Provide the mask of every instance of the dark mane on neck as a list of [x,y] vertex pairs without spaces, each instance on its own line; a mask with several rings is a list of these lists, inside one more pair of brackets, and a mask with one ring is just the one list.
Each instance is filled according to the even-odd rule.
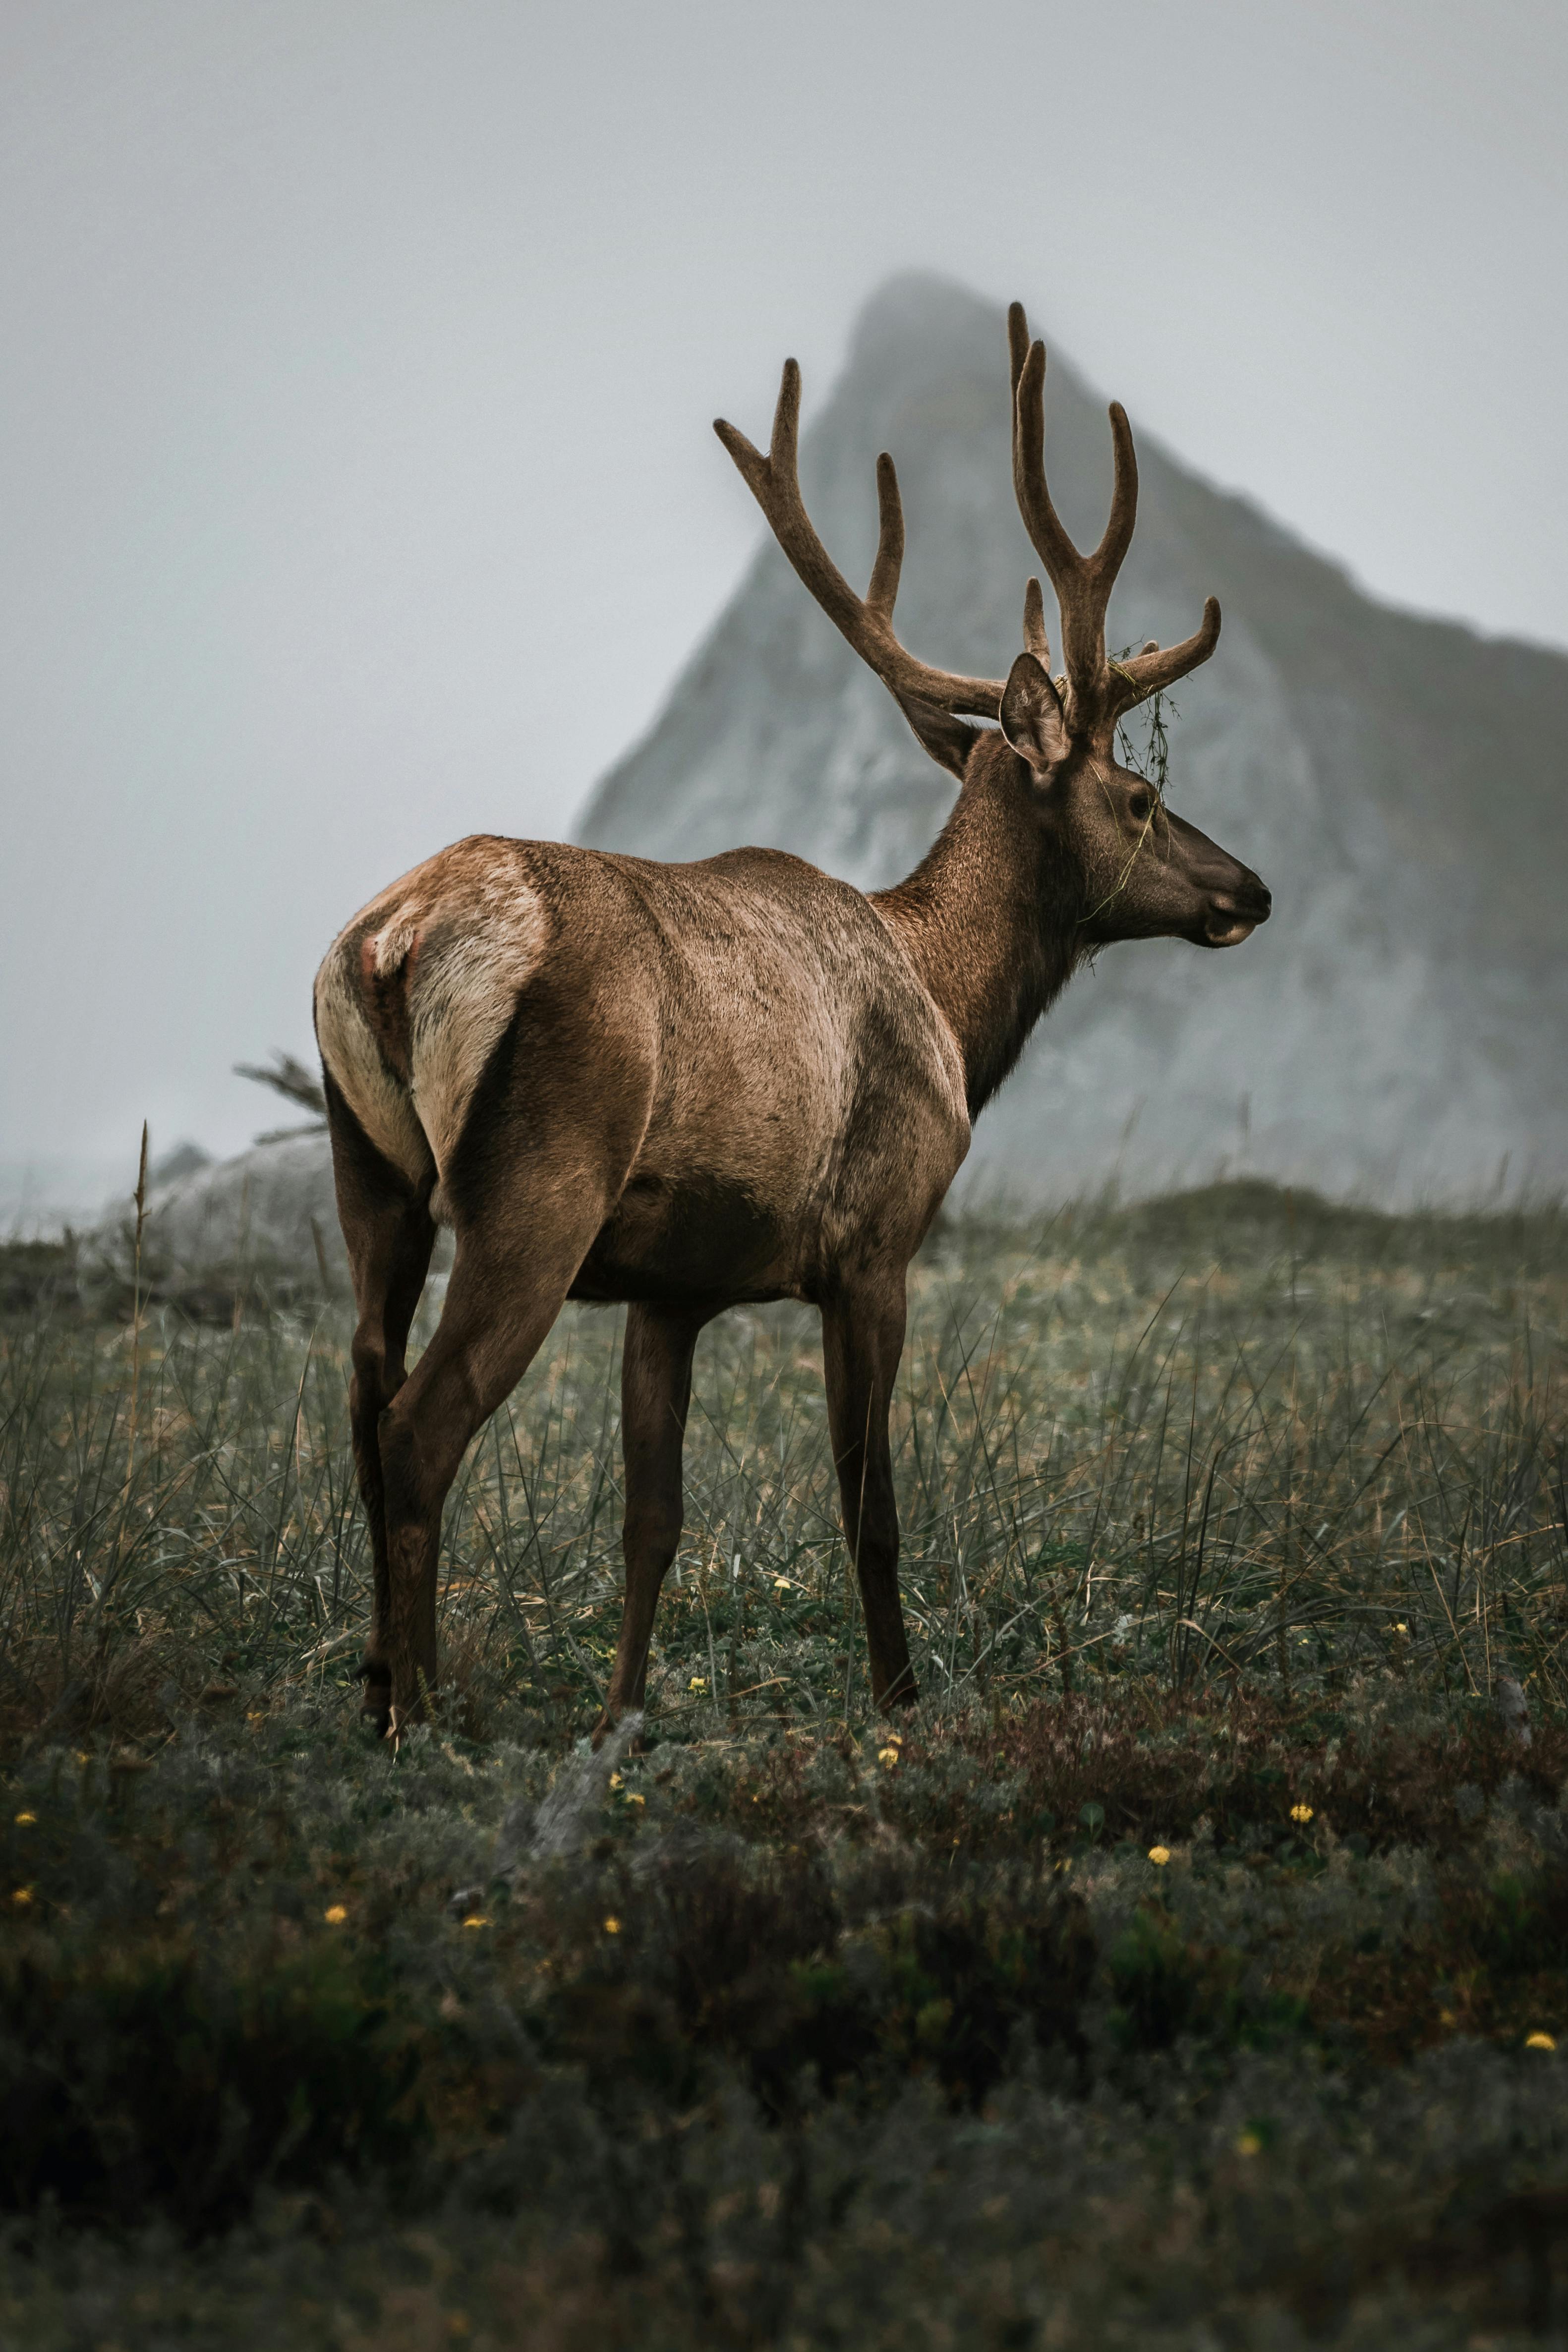
[[906,946],[957,1040],[963,1058],[970,1115],[974,1116],[1012,1071],[1034,1027],[1069,978],[1078,961],[1082,877],[1053,825],[1037,812],[1027,771],[999,734],[987,732],[975,743],[953,811],[931,850],[906,879],[872,900]]

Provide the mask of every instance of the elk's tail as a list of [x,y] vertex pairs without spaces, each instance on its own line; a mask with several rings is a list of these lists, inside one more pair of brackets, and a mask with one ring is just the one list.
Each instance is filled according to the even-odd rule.
[[478,1081],[516,1011],[518,993],[538,964],[547,927],[539,898],[508,856],[517,845],[460,844],[374,901],[332,943],[314,984],[316,1029],[324,1067],[374,1147],[417,1189],[436,1183],[432,1212],[443,1214],[442,1190]]

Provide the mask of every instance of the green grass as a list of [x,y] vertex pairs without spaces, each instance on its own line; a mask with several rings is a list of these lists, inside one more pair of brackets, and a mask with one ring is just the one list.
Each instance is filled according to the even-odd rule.
[[[440,1716],[394,1761],[358,1730],[350,1675],[364,1629],[366,1552],[345,1442],[346,1314],[247,1270],[144,1318],[37,1247],[5,1268],[0,1344],[5,1803],[0,1821],[0,2335],[26,2345],[1064,2345],[1525,2344],[1568,2326],[1568,1887],[1564,1349],[1568,1234],[1560,1215],[1388,1219],[1241,1184],[1133,1210],[1079,1210],[1036,1229],[955,1224],[918,1267],[895,1432],[920,1707],[893,1727],[874,1721],[837,1512],[813,1321],[784,1309],[729,1317],[700,1343],[688,1462],[688,1535],[656,1629],[647,1749],[594,1800],[579,1853],[490,1879],[502,1814],[540,1801],[595,1717],[619,1610],[616,1316],[573,1311],[472,1458],[447,1514]],[[1495,1703],[1500,1680],[1525,1687],[1532,1738],[1521,1747]]]

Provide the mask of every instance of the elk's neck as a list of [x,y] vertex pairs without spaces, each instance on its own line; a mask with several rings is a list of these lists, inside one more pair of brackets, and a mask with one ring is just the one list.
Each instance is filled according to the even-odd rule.
[[1076,870],[1027,803],[1028,786],[1017,780],[1016,761],[997,738],[977,748],[952,815],[921,865],[902,883],[873,896],[873,904],[900,938],[957,1040],[964,1062],[970,1114],[976,1114],[1010,1072],[1034,1027],[1076,967],[1081,887]]

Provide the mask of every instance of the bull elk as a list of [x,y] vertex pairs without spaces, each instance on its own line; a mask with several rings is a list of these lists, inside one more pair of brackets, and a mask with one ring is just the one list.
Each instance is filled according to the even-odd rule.
[[[695,1341],[707,1321],[736,1303],[801,1299],[821,1310],[830,1432],[879,1707],[915,1696],[900,1603],[889,1408],[905,1332],[907,1269],[969,1148],[972,1124],[1080,961],[1112,940],[1175,936],[1211,949],[1237,944],[1269,915],[1269,893],[1251,871],[1173,813],[1114,754],[1121,716],[1213,654],[1221,619],[1212,598],[1194,636],[1118,662],[1105,649],[1106,606],[1134,529],[1138,471],[1125,412],[1111,406],[1115,490],[1100,547],[1081,555],[1058,520],[1043,470],[1045,352],[1016,304],[1009,314],[1016,499],[1060,610],[1064,675],[1053,680],[1038,581],[1026,584],[1022,649],[1005,679],[959,677],[916,660],[893,634],[904,525],[892,459],[878,459],[880,540],[867,594],[854,593],[808,520],[796,477],[800,372],[786,362],[767,455],[721,419],[715,427],[799,577],[962,788],[939,840],[906,881],[867,895],[788,854],[752,847],[681,865],[494,836],[467,839],[415,869],[359,912],[328,950],[314,988],[338,1200],[355,1292],[351,1429],[374,1558],[364,1709],[386,1732],[415,1719],[437,1678],[437,1564],[443,1502],[470,1439],[516,1385],[568,1298],[627,1305],[623,1368],[626,1597],[603,1729],[641,1702],[657,1601],[682,1531],[682,1453]],[[405,1348],[440,1222],[455,1230],[455,1258],[438,1328],[410,1374]]]

